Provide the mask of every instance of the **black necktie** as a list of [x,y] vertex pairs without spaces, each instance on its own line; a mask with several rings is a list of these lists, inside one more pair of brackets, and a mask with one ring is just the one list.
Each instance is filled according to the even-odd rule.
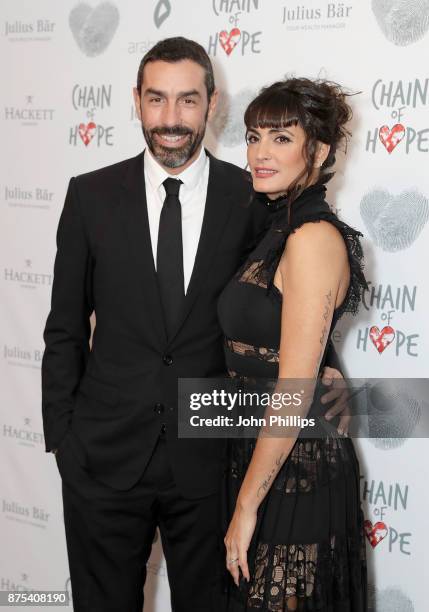
[[163,183],[166,191],[166,195],[160,217],[157,248],[157,274],[168,337],[171,336],[177,323],[184,297],[184,283],[181,206],[178,196],[182,181],[168,177]]

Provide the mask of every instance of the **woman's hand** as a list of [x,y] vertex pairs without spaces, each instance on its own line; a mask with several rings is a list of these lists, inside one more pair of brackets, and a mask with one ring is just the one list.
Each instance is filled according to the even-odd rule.
[[226,565],[234,580],[237,587],[239,584],[239,568],[241,568],[244,578],[250,582],[250,575],[247,560],[247,552],[256,526],[257,514],[256,508],[243,505],[238,498],[235,510],[227,531],[224,541],[226,548]]

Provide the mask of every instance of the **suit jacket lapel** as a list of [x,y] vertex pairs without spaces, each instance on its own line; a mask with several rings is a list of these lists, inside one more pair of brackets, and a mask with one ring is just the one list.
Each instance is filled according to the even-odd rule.
[[144,313],[148,318],[147,330],[152,334],[154,344],[162,350],[165,346],[167,339],[160,296],[153,257],[149,225],[144,175],[143,152],[132,160],[122,185],[120,204],[120,214],[124,223],[129,243],[139,272],[144,301],[146,308]]
[[168,345],[172,343],[186,320],[198,295],[216,251],[217,246],[232,209],[232,199],[227,191],[228,185],[223,164],[206,150],[210,162],[208,187],[204,215],[195,261],[182,309],[176,328],[169,340]]

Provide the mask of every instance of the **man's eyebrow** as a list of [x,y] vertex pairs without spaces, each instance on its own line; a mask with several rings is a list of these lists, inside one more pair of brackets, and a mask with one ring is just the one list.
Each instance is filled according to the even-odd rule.
[[165,92],[160,91],[152,88],[149,88],[144,91],[144,95],[153,95],[161,97],[165,97],[166,96]]
[[[195,89],[187,91],[179,92],[177,97],[180,98],[194,96],[202,97],[199,91]],[[149,88],[144,91],[144,95],[154,95],[160,97],[167,97],[167,93],[153,88]]]
[[182,92],[179,92],[178,97],[181,98],[185,97],[196,96],[201,97],[201,95],[199,91],[195,89],[191,90]]

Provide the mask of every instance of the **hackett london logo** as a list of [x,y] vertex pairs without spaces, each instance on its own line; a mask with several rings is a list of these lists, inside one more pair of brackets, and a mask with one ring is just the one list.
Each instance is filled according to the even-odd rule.
[[22,425],[14,425],[7,423],[2,423],[2,433],[3,437],[14,440],[20,445],[31,447],[38,448],[44,444],[44,436],[42,432],[36,431],[32,428],[32,422],[30,418],[24,416]]
[[342,29],[346,27],[348,21],[352,16],[353,6],[342,2],[333,2],[320,4],[316,8],[314,5],[302,4],[298,5],[290,2],[283,7],[282,18],[282,22],[288,31],[333,29]]
[[1,502],[2,508],[2,513],[6,519],[13,520],[19,522],[24,523],[43,528],[46,528],[50,518],[50,513],[41,507],[23,505],[14,500],[2,498]]
[[108,1],[99,3],[96,7],[92,8],[86,3],[82,2],[75,6],[70,13],[69,20],[69,25],[76,43],[81,51],[88,57],[96,57],[105,51],[111,42],[119,24],[119,12],[117,7],[112,3]]
[[30,592],[36,590],[35,588],[30,586],[29,581],[29,575],[23,572],[18,580],[16,579],[3,576],[0,576],[0,590],[11,591],[26,591]]
[[35,103],[33,95],[26,95],[24,104],[17,106],[6,106],[4,109],[4,119],[7,121],[13,121],[19,123],[23,126],[37,126],[40,122],[52,121],[54,118],[54,109],[41,106]]
[[212,8],[215,15],[220,18],[223,25],[219,31],[210,35],[207,47],[207,51],[209,55],[216,56],[218,52],[224,54],[228,57],[233,54],[236,55],[259,54],[261,51],[261,43],[262,31],[250,31],[242,27],[242,18],[246,19],[247,15],[259,10],[259,0],[212,0]]
[[366,152],[375,153],[381,148],[389,155],[408,154],[412,152],[429,153],[429,128],[425,127],[419,129],[411,125],[408,116],[410,110],[421,109],[429,105],[429,78],[417,79],[410,81],[401,80],[395,81],[385,81],[380,78],[375,81],[371,93],[371,101],[375,111],[384,111],[389,113],[389,117],[384,116],[378,125],[368,130],[366,141]]
[[396,317],[401,314],[405,320],[411,319],[410,314],[416,312],[417,286],[408,287],[406,284],[401,287],[395,287],[389,284],[381,284],[375,285],[369,280],[368,289],[362,293],[362,306],[368,311],[375,311],[379,313],[379,321],[368,327],[357,329],[356,348],[364,352],[375,349],[382,356],[385,352],[397,357],[407,356],[412,357],[419,357],[419,349],[420,333],[401,330],[395,324]]
[[84,117],[79,123],[71,127],[69,133],[69,144],[73,146],[83,145],[87,147],[93,142],[96,147],[107,146],[113,146],[114,142],[114,126],[104,124],[98,121],[96,117],[100,112],[110,108],[112,101],[112,85],[87,85],[77,84],[73,87],[71,96],[73,109],[78,111],[80,115]]
[[9,207],[16,208],[27,208],[48,209],[53,200],[54,193],[47,188],[43,187],[35,187],[28,189],[15,185],[9,185],[4,187],[3,193],[5,202]]
[[47,41],[50,41],[54,32],[56,24],[49,19],[38,19],[33,21],[25,21],[19,20],[9,21],[5,21],[3,31],[5,38],[11,42]]
[[409,500],[409,484],[391,483],[383,481],[367,480],[361,475],[361,499],[371,512],[371,518],[367,518],[364,523],[364,529],[366,537],[372,549],[377,550],[384,548],[389,553],[393,553],[410,556],[412,548],[411,542],[413,534],[411,531],[402,531],[396,524],[401,514],[407,512]]
[[16,269],[12,267],[8,267],[4,268],[4,281],[12,283],[16,283],[21,287],[27,289],[35,289],[41,286],[51,287],[52,283],[53,274],[37,272],[33,268],[32,260],[28,259],[24,263],[24,268],[20,269]]

